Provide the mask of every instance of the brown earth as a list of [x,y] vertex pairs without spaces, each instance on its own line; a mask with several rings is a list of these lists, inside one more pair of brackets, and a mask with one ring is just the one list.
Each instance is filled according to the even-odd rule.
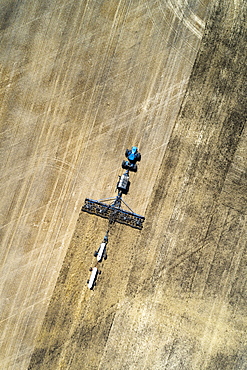
[[[1,335],[0,364],[2,369],[246,369],[246,231],[247,192],[246,73],[246,3],[240,0],[208,1],[123,0],[119,1],[19,1],[1,0],[1,144],[1,283]],[[84,213],[79,213],[85,197],[96,199],[113,196],[125,149],[136,144],[143,155],[137,174],[132,174],[130,191],[125,200],[137,213],[145,215],[146,219],[142,232],[117,224],[110,227],[107,259],[100,266],[102,273],[93,292],[87,288],[88,268],[96,263],[93,253],[98,247],[108,227],[107,221]]]

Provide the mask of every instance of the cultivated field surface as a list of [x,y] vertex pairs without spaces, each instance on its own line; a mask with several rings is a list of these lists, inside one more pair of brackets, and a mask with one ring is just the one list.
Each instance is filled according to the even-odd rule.
[[[7,370],[165,370],[247,370],[247,294],[246,287],[247,265],[247,162],[246,45],[247,3],[241,0],[0,0],[0,161],[1,171],[0,194],[0,278],[0,369]],[[125,149],[137,145],[142,155],[137,173],[130,173],[130,191],[123,199],[137,213],[146,217],[142,231],[116,223],[109,226],[107,220],[80,211],[85,198],[100,199],[117,196],[116,188]],[[107,259],[98,264],[94,255],[109,228]],[[94,289],[88,290],[89,268],[96,265],[101,271]]]

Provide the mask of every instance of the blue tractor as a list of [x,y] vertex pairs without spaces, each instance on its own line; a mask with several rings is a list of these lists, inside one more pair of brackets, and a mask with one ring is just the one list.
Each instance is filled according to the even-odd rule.
[[122,168],[133,172],[137,172],[137,166],[136,162],[140,161],[141,159],[141,154],[138,152],[138,148],[134,146],[130,149],[132,150],[127,149],[125,153],[125,155],[127,159],[127,161],[123,161],[122,164]]

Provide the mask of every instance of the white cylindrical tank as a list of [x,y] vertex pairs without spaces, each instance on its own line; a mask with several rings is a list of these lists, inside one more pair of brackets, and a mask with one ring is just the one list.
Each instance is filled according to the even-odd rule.
[[92,270],[90,278],[88,282],[88,287],[89,289],[93,289],[93,288],[95,284],[96,279],[98,272],[98,271],[97,267],[93,267],[95,268],[92,268]]
[[106,244],[105,242],[102,242],[99,249],[97,256],[97,261],[99,262],[101,261],[103,257],[105,252]]

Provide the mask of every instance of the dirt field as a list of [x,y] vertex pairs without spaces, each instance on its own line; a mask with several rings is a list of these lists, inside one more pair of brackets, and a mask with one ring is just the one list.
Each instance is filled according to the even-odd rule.
[[[246,333],[247,329],[246,294],[247,133],[246,128],[246,4],[243,0],[185,1],[171,0],[71,1],[21,0],[17,2],[0,0],[1,51],[0,56],[1,78],[1,196],[0,205],[1,227],[1,335],[0,364],[2,369],[207,369],[247,369]],[[137,174],[131,174],[130,193],[123,199],[138,213],[146,216],[142,232],[117,224],[110,227],[107,260],[99,265],[102,272],[93,291],[88,290],[89,267],[95,265],[94,253],[102,240],[108,227],[106,220],[80,212],[85,197],[97,199],[113,196],[126,147],[137,145],[143,155]]]

